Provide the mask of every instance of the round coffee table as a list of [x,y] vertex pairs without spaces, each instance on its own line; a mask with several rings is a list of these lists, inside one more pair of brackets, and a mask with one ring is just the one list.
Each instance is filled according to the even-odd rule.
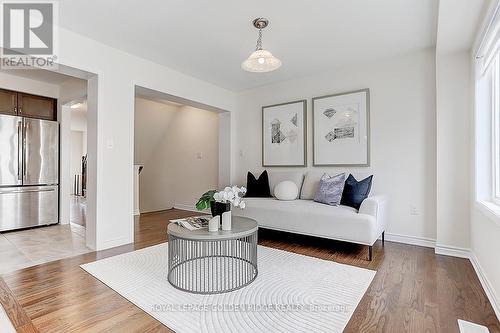
[[232,216],[232,230],[224,231],[210,232],[206,229],[190,230],[171,222],[168,226],[168,280],[172,286],[183,291],[200,294],[213,294],[229,292],[239,289],[253,282],[258,275],[257,260],[257,248],[258,226],[256,221],[248,218]]

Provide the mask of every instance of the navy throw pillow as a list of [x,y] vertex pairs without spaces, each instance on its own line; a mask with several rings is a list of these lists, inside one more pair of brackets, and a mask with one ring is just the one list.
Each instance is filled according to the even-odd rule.
[[247,190],[246,197],[271,197],[268,175],[267,171],[263,171],[261,175],[256,179],[254,175],[250,172],[248,172],[247,177]]
[[372,182],[373,175],[366,178],[358,182],[351,173],[347,179],[346,178],[344,189],[342,194],[341,205],[349,206],[359,210],[361,204],[368,196],[371,190]]

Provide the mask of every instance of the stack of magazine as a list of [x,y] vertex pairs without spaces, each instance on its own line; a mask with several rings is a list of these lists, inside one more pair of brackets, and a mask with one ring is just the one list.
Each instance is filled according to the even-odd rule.
[[204,229],[208,228],[208,223],[212,217],[208,216],[198,216],[194,217],[191,217],[175,220],[170,221],[189,230],[195,230]]

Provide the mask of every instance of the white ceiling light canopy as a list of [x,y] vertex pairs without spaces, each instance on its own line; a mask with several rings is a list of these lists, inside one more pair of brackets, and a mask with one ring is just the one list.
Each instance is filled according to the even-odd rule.
[[272,55],[272,53],[262,48],[262,30],[268,26],[269,22],[266,18],[256,18],[253,22],[254,27],[259,30],[259,35],[257,41],[256,49],[241,65],[242,69],[249,72],[253,72],[260,73],[273,71],[277,69],[281,66],[281,61],[277,58]]

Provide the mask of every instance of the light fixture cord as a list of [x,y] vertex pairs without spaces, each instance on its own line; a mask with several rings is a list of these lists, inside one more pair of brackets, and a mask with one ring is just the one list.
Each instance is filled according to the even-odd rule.
[[256,51],[261,50],[262,50],[262,30],[260,27],[259,31],[259,35],[257,41],[256,47]]

